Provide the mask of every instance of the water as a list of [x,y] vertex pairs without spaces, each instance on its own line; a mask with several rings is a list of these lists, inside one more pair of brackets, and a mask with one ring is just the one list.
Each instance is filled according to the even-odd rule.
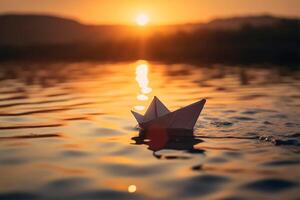
[[[295,199],[300,196],[300,131],[300,90],[299,71],[290,72],[275,68],[266,68],[218,66],[199,66],[184,64],[166,64],[141,61],[127,63],[97,63],[91,62],[69,63],[1,63],[0,77],[0,199],[197,199],[201,198],[214,199]],[[202,98],[207,98],[207,103],[196,125],[195,136],[182,139],[162,137],[149,141],[141,136],[135,127],[136,123],[130,112],[131,109],[143,113],[155,94],[172,110],[187,105]]]

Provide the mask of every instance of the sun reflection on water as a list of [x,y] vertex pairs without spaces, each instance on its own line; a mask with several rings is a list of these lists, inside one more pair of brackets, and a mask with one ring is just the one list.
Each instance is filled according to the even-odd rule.
[[145,101],[149,99],[148,96],[147,96],[143,94],[139,94],[137,97],[137,99],[141,101]]
[[[136,97],[138,101],[146,101],[149,99],[148,95],[152,92],[152,88],[150,87],[149,86],[149,81],[148,76],[149,66],[147,62],[145,61],[139,61],[136,67],[136,74],[135,78],[140,88],[140,92]],[[145,109],[145,106],[141,105],[138,105],[134,107],[135,110],[139,110],[140,111]]]
[[140,111],[144,110],[145,108],[145,106],[139,105],[135,106],[134,105],[134,109]]

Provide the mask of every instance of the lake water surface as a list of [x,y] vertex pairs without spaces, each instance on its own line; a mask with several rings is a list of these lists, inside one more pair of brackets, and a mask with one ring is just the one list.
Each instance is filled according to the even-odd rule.
[[[89,62],[67,63],[3,63],[0,67],[0,199],[129,199],[293,199],[300,198],[300,76],[299,71],[288,72],[278,68],[191,65],[187,64],[166,64],[142,61],[127,63],[103,63]],[[130,112],[131,109],[143,113],[155,94],[172,110],[185,106],[205,97],[207,102],[197,123],[193,137],[181,138],[160,138],[150,141],[142,137],[136,127],[136,123]]]

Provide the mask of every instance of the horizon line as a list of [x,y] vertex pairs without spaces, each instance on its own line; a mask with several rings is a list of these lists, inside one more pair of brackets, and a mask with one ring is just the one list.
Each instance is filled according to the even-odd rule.
[[[250,17],[264,17],[262,16],[269,17],[280,18],[291,19],[300,20],[300,16],[288,15],[283,15],[275,14],[268,12],[258,12],[256,13],[243,14],[231,15],[227,15],[211,17],[211,18],[207,20],[203,20],[191,21],[179,23],[150,23],[146,26],[170,26],[187,25],[206,24],[212,22],[216,20],[227,19],[237,18]],[[6,12],[0,12],[0,17],[2,16],[15,15],[19,15],[38,16],[53,17],[59,18],[67,20],[71,20],[80,24],[90,26],[135,26],[137,25],[133,23],[135,22],[129,23],[107,23],[109,22],[101,23],[90,23],[80,19],[80,18],[67,15],[60,14],[52,12],[25,12],[13,11],[10,11]]]

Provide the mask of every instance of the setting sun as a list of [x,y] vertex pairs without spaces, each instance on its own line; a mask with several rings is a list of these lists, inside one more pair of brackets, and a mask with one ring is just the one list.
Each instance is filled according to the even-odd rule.
[[136,18],[136,22],[138,24],[136,25],[143,26],[147,25],[149,21],[149,17],[147,15],[143,14],[139,14]]

